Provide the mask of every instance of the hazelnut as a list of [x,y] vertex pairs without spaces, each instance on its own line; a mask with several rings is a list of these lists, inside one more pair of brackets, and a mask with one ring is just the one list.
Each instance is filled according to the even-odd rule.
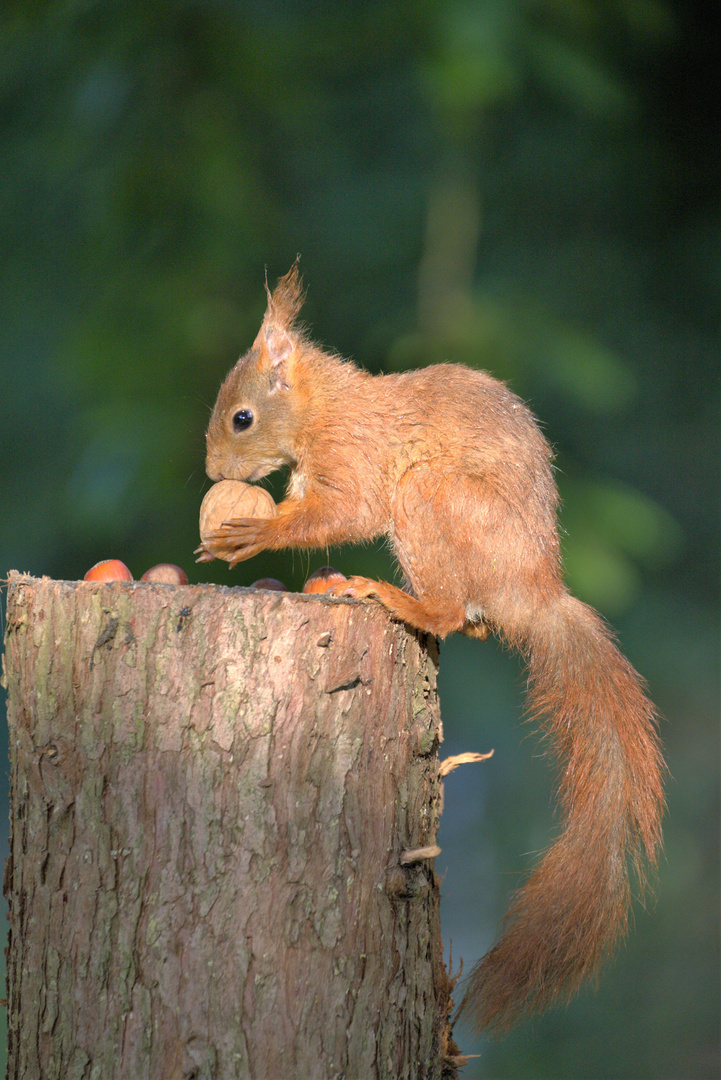
[[303,593],[325,593],[334,584],[347,580],[346,576],[334,568],[329,566],[325,566],[318,569],[311,574],[307,580],[303,588]]
[[107,559],[96,563],[84,576],[84,581],[133,581],[132,575],[129,569],[122,561],[115,559]]
[[187,575],[183,569],[175,564],[162,563],[154,566],[147,570],[141,577],[141,581],[161,584],[180,585],[188,585],[188,580]]
[[271,577],[258,579],[248,587],[255,589],[281,591],[285,592],[288,591],[284,583],[277,579]]

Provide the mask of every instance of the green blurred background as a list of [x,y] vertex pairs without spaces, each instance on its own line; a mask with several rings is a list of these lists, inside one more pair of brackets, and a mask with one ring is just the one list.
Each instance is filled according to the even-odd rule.
[[[634,933],[594,991],[493,1043],[456,1029],[463,1050],[479,1054],[462,1073],[469,1078],[688,1080],[719,1076],[718,719],[718,314],[721,297],[720,122],[714,4],[665,0],[258,0],[5,2],[0,13],[0,225],[3,272],[0,294],[0,576],[11,568],[73,580],[100,558],[121,557],[137,576],[158,560],[184,564],[192,580],[242,584],[271,573],[296,588],[325,555],[263,555],[229,574],[225,565],[194,566],[198,508],[204,489],[204,431],[218,384],[256,332],[264,308],[263,267],[274,280],[300,252],[309,295],[304,315],[317,339],[377,371],[447,359],[489,368],[532,404],[557,450],[565,557],[572,588],[611,620],[663,713],[670,770],[666,849],[654,903],[636,908]],[[552,773],[535,738],[520,723],[523,677],[517,662],[494,645],[453,639],[442,648],[441,688],[447,752],[495,747],[492,762],[459,770],[447,780],[442,835],[444,942],[468,968],[491,942],[511,890],[553,833]],[[330,552],[343,571],[390,576],[394,567],[380,545]]]

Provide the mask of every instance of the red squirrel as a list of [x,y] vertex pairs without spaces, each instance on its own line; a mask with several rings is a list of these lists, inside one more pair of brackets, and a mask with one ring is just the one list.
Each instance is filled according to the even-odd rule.
[[388,536],[406,581],[406,589],[356,576],[334,588],[335,595],[376,599],[395,619],[441,638],[456,631],[483,639],[492,631],[523,656],[528,668],[530,713],[541,721],[562,769],[559,788],[563,830],[515,897],[499,941],[470,973],[461,1007],[475,1027],[507,1029],[523,1015],[570,997],[626,932],[630,902],[629,859],[642,888],[659,852],[664,799],[656,714],[637,673],[619,651],[601,617],[569,593],[563,581],[557,523],[558,495],[551,469],[551,449],[528,407],[503,384],[486,372],[448,363],[396,374],[373,375],[313,344],[295,324],[304,297],[296,263],[270,294],[262,326],[250,350],[235,365],[220,388],[207,433],[207,473],[212,480],[258,481],[283,465],[291,467],[287,491],[275,518],[230,520],[198,549],[202,561],[221,556],[234,564],[267,549],[319,547]]

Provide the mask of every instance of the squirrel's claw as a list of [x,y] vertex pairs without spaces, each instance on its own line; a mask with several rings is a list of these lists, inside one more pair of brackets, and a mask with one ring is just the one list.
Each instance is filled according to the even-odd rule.
[[192,553],[198,556],[196,560],[197,563],[209,562],[214,560],[215,556],[206,548],[204,544],[202,544]]

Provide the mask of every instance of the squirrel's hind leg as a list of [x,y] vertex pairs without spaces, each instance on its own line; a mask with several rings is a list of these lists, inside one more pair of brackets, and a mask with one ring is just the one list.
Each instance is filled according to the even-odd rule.
[[329,591],[330,595],[357,599],[374,598],[394,617],[412,627],[442,638],[449,634],[463,629],[467,625],[465,613],[461,604],[453,604],[445,597],[443,604],[437,607],[433,604],[417,598],[390,583],[373,581],[364,577],[355,576],[332,587]]

